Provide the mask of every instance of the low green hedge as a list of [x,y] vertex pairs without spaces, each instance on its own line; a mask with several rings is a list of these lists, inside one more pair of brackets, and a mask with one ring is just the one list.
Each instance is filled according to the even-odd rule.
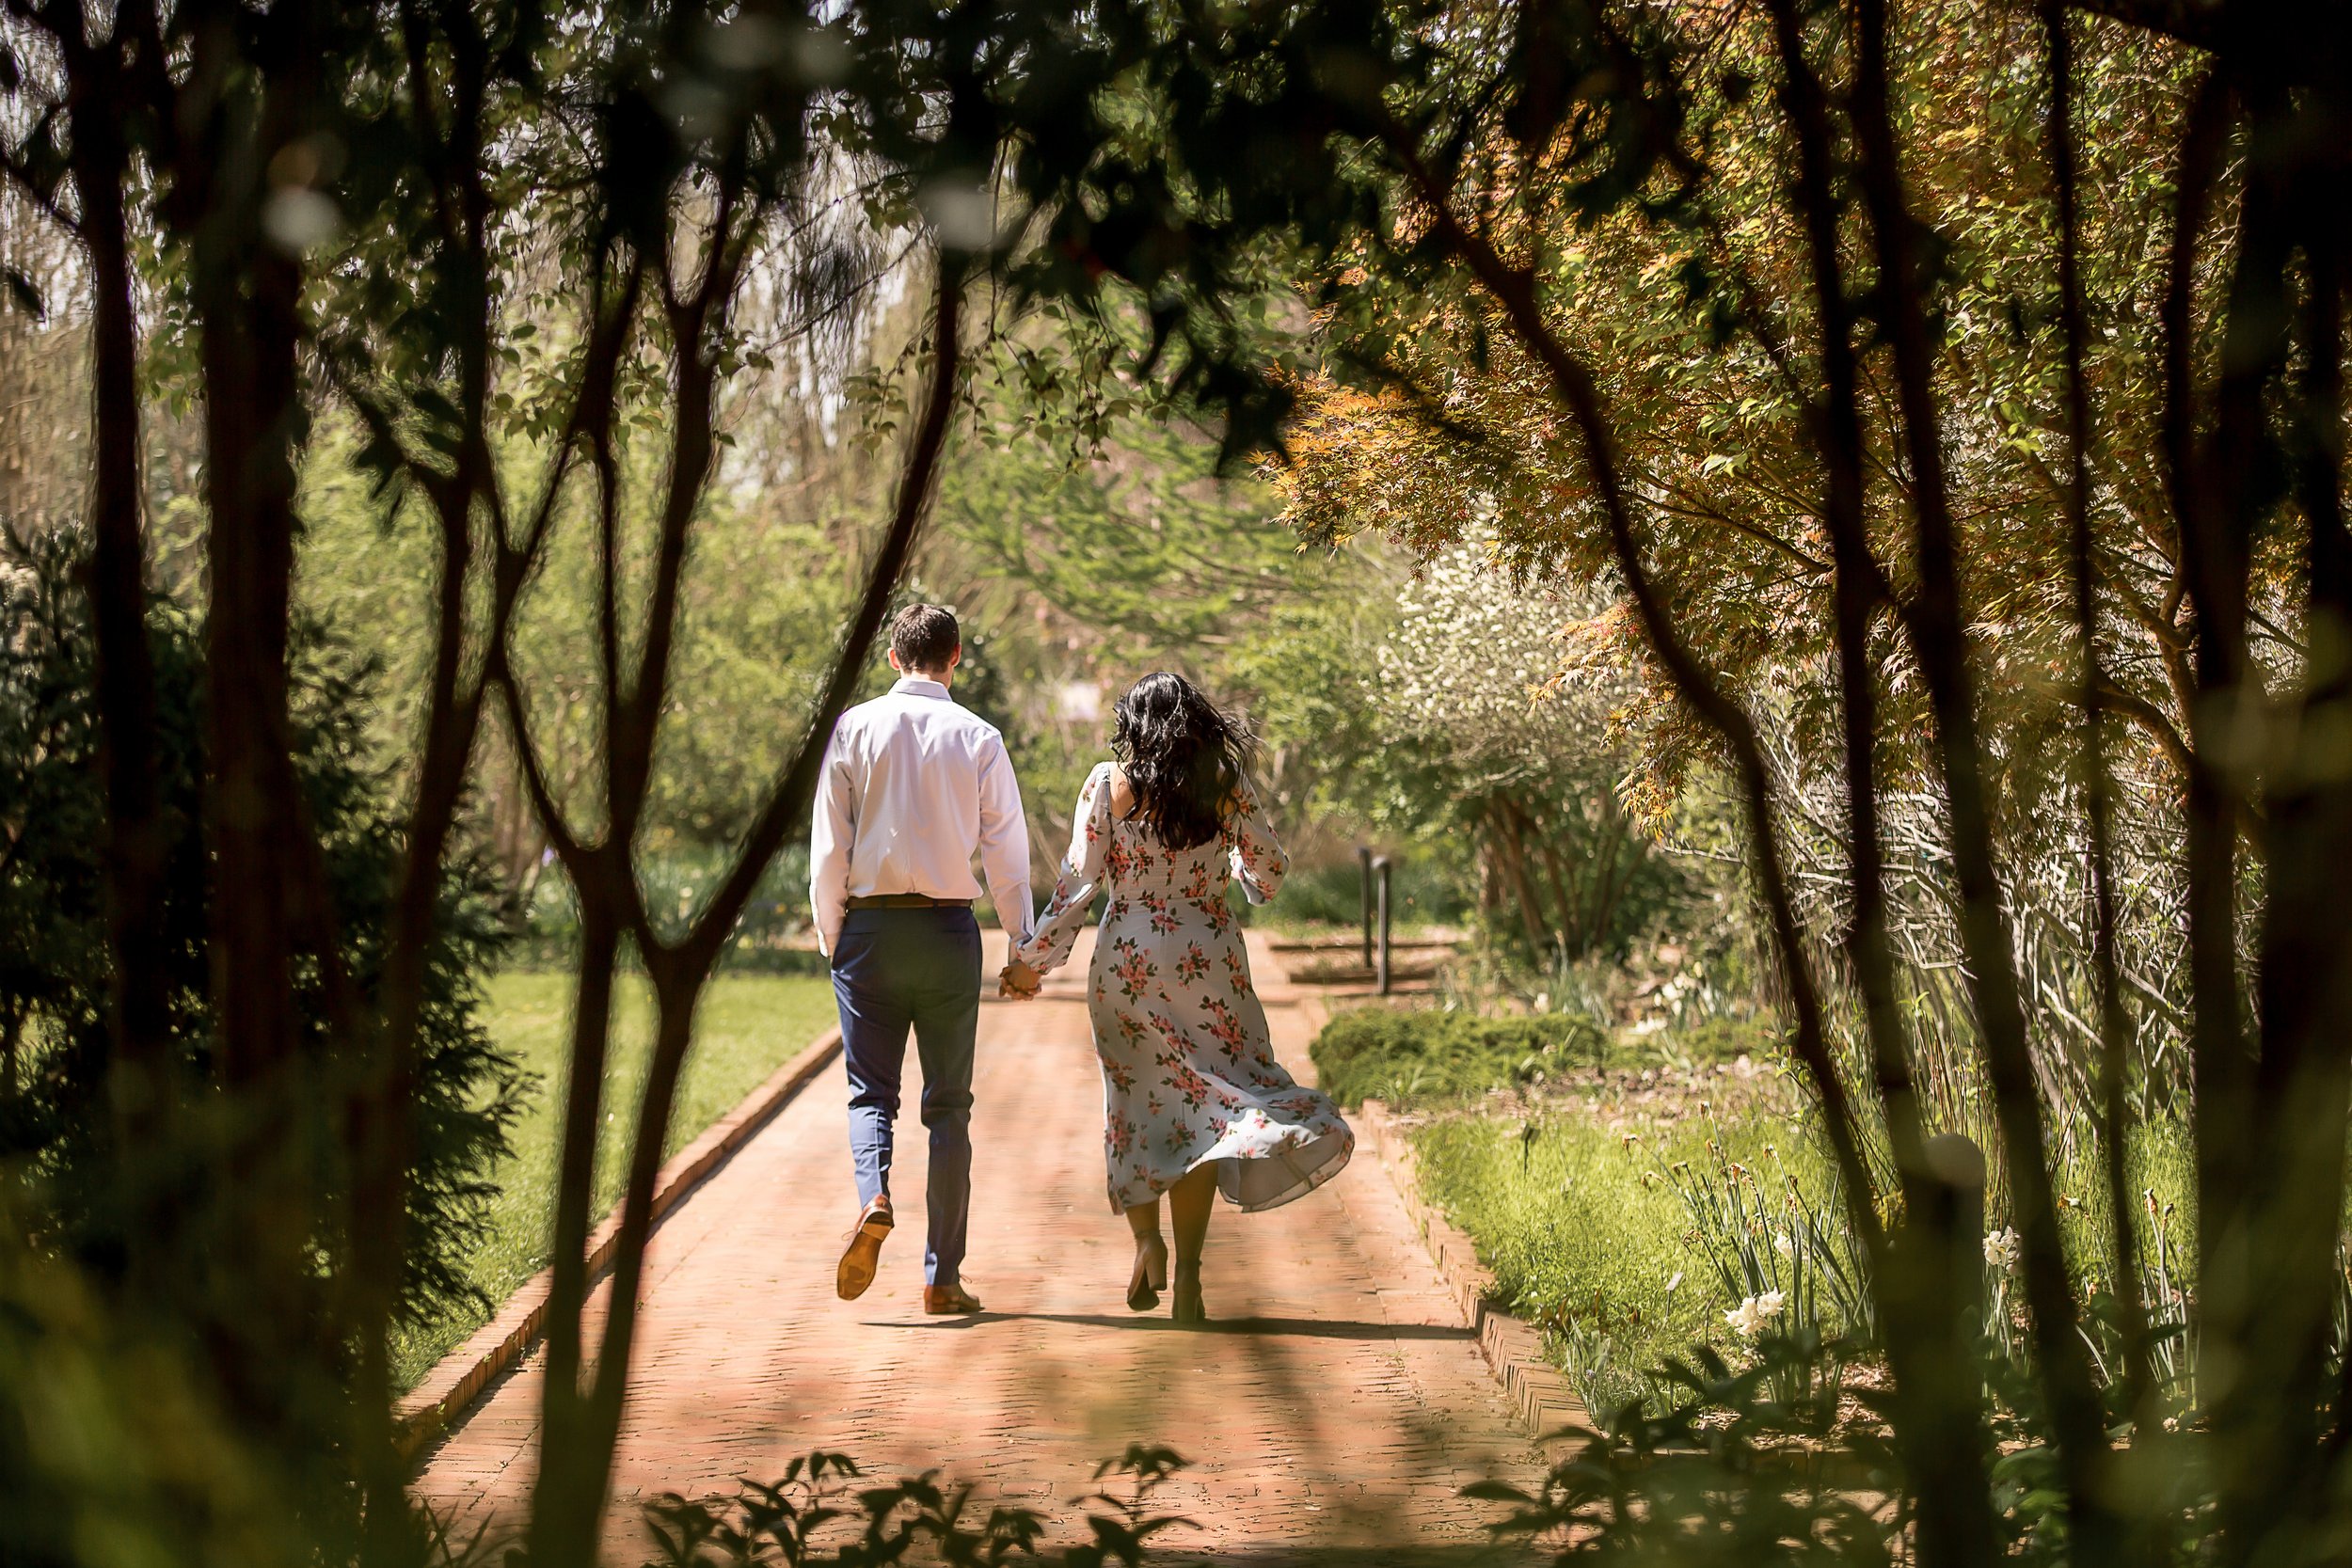
[[1370,1097],[1399,1104],[1482,1094],[1494,1087],[1539,1081],[1565,1069],[1598,1067],[1608,1058],[1610,1037],[1587,1017],[1549,1014],[1512,1018],[1479,1018],[1466,1013],[1368,1007],[1338,1015],[1323,1031],[1311,1049],[1325,1090],[1351,1108]]

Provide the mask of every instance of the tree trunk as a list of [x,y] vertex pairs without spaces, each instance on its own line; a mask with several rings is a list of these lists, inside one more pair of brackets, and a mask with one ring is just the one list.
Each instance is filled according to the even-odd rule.
[[2058,1471],[2070,1502],[2070,1536],[2086,1568],[2118,1560],[2122,1548],[2108,1480],[2113,1467],[2058,1229],[2038,1093],[1994,851],[1992,816],[1968,648],[1957,530],[1949,511],[1942,425],[1916,249],[1917,224],[1908,209],[1893,115],[1886,0],[1857,0],[1853,112],[1861,188],[1880,273],[1881,320],[1892,343],[1903,451],[1910,462],[1918,588],[1904,621],[1934,712],[1934,747],[1948,814],[1960,928],[1980,1045],[2006,1157],[2039,1376],[2048,1405]]
[[1502,862],[1509,885],[1511,901],[1515,904],[1534,958],[1540,963],[1549,961],[1555,944],[1543,916],[1541,901],[1529,870],[1522,819],[1508,797],[1498,794],[1491,808],[1502,856]]
[[[2140,1278],[2136,1213],[2128,1165],[2128,1056],[2132,1031],[2122,1000],[2112,840],[2112,786],[2106,755],[2106,693],[2110,688],[2100,651],[2097,578],[2091,514],[2091,396],[2084,365],[2089,329],[2080,271],[2073,38],[2069,20],[2058,0],[2045,0],[2042,20],[2048,52],[2049,118],[2048,144],[2059,229],[2059,275],[2069,461],[2065,493],[2081,677],[2077,698],[2081,734],[2080,775],[2085,800],[2092,903],[2091,953],[2100,1055],[2101,1143],[2116,1259],[2114,1289],[2122,1348],[2124,1397],[2137,1430],[2157,1420]],[[2144,1517],[2130,1524],[2139,1545]],[[2176,655],[2166,659],[2169,672],[2181,663]]]
[[[2352,924],[2343,917],[2343,880],[2352,846],[2352,558],[2343,496],[2343,152],[2298,150],[2278,181],[2277,212],[2301,248],[2300,277],[2283,272],[2249,280],[2249,303],[2276,309],[2300,295],[2299,340],[2266,399],[2305,538],[2307,657],[2298,713],[2290,709],[2266,784],[2267,885],[2258,970],[2261,1053],[2252,1080],[2250,1116],[2258,1155],[2246,1174],[2246,1213],[2236,1257],[2221,1254],[2207,1276],[2238,1275],[2241,1288],[2220,1291],[2214,1328],[2232,1337],[2237,1376],[2223,1381],[2213,1401],[2213,1424],[2228,1453],[2220,1508],[2233,1529],[2232,1561],[2314,1561],[2329,1537],[2327,1498],[2335,1457],[2322,1438],[2322,1396],[2339,1292],[2348,1097],[2352,1097]],[[2269,122],[2256,133],[2295,150],[2341,149],[2344,122],[2303,102],[2253,99]]]
[[[929,503],[952,420],[962,361],[960,331],[964,269],[961,257],[942,258],[934,321],[935,356],[924,409],[911,440],[894,511],[826,689],[792,762],[777,782],[731,868],[692,929],[673,947],[660,947],[642,920],[635,932],[658,993],[657,1038],[636,1126],[614,1258],[612,1307],[598,1349],[593,1385],[583,1391],[580,1311],[584,1281],[579,1259],[585,1234],[596,1105],[576,1093],[568,1100],[564,1180],[559,1190],[558,1274],[550,1298],[550,1332],[541,1461],[529,1534],[531,1560],[551,1563],[591,1562],[609,1499],[611,1471],[633,1351],[644,1252],[653,1224],[652,1200],[676,1088],[691,1046],[694,1007],[754,888],[787,831],[808,809],[825,746],[868,660]],[[584,945],[590,945],[575,1039],[575,1084],[592,1049],[601,1074],[603,1038],[588,1039],[581,1025],[592,1004],[609,1013],[618,911],[637,910],[627,840],[616,835],[587,860],[564,824],[549,823],[549,833],[572,864],[597,866],[597,876],[580,876]],[[626,732],[630,743],[651,749],[662,703],[662,665],[644,665],[633,701],[642,710],[641,726]],[[518,748],[530,744],[519,721],[520,701],[508,686]]]
[[1904,1221],[1875,1280],[1898,1402],[1897,1441],[1917,1481],[1920,1560],[1926,1568],[1983,1562],[1995,1551],[1981,1403],[1963,1307],[1972,1294],[1952,1277],[1955,1244],[1945,1184],[1931,1171],[1913,1082],[1908,1036],[1896,996],[1877,789],[1877,670],[1868,646],[1884,578],[1870,545],[1866,512],[1866,454],[1858,398],[1854,313],[1845,280],[1827,95],[1805,53],[1795,0],[1773,0],[1775,33],[1786,73],[1781,93],[1800,149],[1795,200],[1806,225],[1827,399],[1816,413],[1815,438],[1826,471],[1823,513],[1833,543],[1835,610],[1851,908],[1844,934],[1845,954],[1860,997],[1875,1081],[1905,1202]]
[[157,701],[153,654],[148,639],[140,470],[140,423],[135,304],[122,189],[129,155],[121,137],[119,75],[106,50],[73,78],[72,162],[80,212],[77,227],[90,262],[93,448],[89,560],[86,583],[91,610],[102,773],[104,780],[114,1060],[109,1084],[125,1217],[126,1254],[134,1292],[143,1295],[166,1289],[159,1259],[176,1234],[167,1151],[173,1147],[171,1107],[178,1092],[172,1063],[161,886],[175,833],[157,789]]
[[547,1365],[543,1385],[540,1465],[532,1492],[528,1557],[535,1564],[592,1563],[601,1518],[602,1466],[592,1464],[588,1406],[582,1385],[583,1312],[588,1292],[587,1241],[591,1229],[597,1139],[603,1117],[603,1089],[611,1036],[620,930],[603,895],[593,899],[582,892],[580,942],[558,1172],[547,1323]]

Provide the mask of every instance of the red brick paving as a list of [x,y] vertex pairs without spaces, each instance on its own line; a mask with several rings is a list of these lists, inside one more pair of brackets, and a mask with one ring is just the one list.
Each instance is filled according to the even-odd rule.
[[[1327,1548],[1471,1546],[1494,1507],[1459,1498],[1462,1485],[1493,1474],[1526,1480],[1537,1464],[1373,1154],[1360,1148],[1352,1168],[1310,1196],[1261,1215],[1217,1209],[1204,1267],[1205,1296],[1218,1332],[1187,1332],[1124,1307],[1130,1241],[1104,1196],[1099,1085],[1083,1003],[1084,949],[1038,1002],[984,1008],[976,1085],[973,1246],[964,1279],[989,1308],[977,1320],[929,1320],[919,1310],[924,1134],[914,1116],[914,1063],[893,1187],[907,1216],[870,1292],[853,1305],[833,1297],[834,1250],[851,1214],[842,1075],[837,1062],[675,1212],[656,1233],[607,1542],[615,1562],[643,1560],[639,1497],[729,1489],[737,1477],[777,1477],[789,1458],[821,1445],[887,1472],[940,1467],[993,1499],[1050,1510],[1089,1491],[1094,1464],[1137,1438],[1169,1444],[1194,1462],[1163,1497],[1201,1527],[1167,1539],[1163,1558],[1327,1556]],[[418,1493],[470,1528],[513,1522],[527,1493],[539,1408],[537,1353],[487,1394],[424,1463]],[[1311,1011],[1255,940],[1251,944],[1279,1055],[1304,1076]]]

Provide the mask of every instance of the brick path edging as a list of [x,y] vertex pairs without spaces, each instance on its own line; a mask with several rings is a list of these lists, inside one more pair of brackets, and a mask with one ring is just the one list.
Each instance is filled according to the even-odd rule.
[[[544,1269],[516,1290],[492,1320],[446,1355],[399,1404],[395,1413],[396,1440],[404,1458],[412,1462],[448,1430],[488,1385],[520,1359],[544,1332],[552,1272]],[[753,1136],[830,1063],[841,1045],[838,1027],[827,1030],[665,1164],[657,1178],[651,1215],[657,1226],[696,1185]],[[617,1204],[589,1238],[587,1282],[592,1289],[612,1267],[619,1235],[621,1210]]]
[[1539,1438],[1587,1436],[1596,1433],[1589,1411],[1565,1376],[1545,1357],[1540,1332],[1492,1301],[1496,1277],[1478,1259],[1472,1242],[1421,1195],[1416,1153],[1381,1101],[1365,1100],[1354,1117],[1360,1148],[1371,1148],[1395,1186],[1409,1215],[1422,1233],[1439,1274],[1476,1336],[1482,1354],[1525,1425]]

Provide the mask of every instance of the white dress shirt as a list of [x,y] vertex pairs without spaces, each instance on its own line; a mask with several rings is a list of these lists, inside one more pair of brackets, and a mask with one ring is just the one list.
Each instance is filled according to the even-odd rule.
[[913,894],[951,900],[976,899],[981,891],[971,867],[977,850],[1000,923],[1018,943],[1031,929],[1027,830],[1017,783],[1000,732],[954,702],[943,683],[911,676],[898,681],[888,694],[845,711],[830,738],[812,810],[810,897],[821,951],[833,954],[851,897]]

